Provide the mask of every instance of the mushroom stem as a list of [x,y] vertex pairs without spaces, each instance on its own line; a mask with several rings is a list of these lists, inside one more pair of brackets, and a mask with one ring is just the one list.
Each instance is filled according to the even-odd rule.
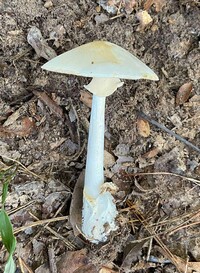
[[112,230],[116,230],[117,227],[115,221],[116,216],[117,212],[115,204],[114,199],[109,191],[109,185],[108,188],[102,186],[108,184],[104,182],[104,171],[103,167],[104,163],[104,130],[105,108],[105,101],[106,97],[102,97],[93,95],[92,107],[91,114],[89,131],[88,148],[86,166],[85,177],[85,181],[83,195],[82,227],[82,230],[86,238],[92,242],[95,243],[103,242],[107,240],[107,237]]
[[[88,240],[95,243],[104,242],[111,231],[118,229],[115,220],[117,215],[117,211],[114,200],[110,191],[114,190],[114,185],[111,183],[104,183],[104,134],[105,106],[106,94],[111,94],[119,87],[124,84],[117,78],[93,78],[92,81],[84,87],[94,94],[93,97],[91,114],[89,132],[88,146],[85,176],[85,181],[83,195],[83,213],[82,230]],[[94,95],[97,93],[102,95]]]
[[93,95],[91,115],[90,120],[89,135],[87,151],[86,169],[85,173],[85,177],[84,192],[87,197],[95,200],[100,193],[101,187],[104,182],[104,172],[103,168],[104,164],[104,130],[105,108],[105,97],[101,97],[99,96]]

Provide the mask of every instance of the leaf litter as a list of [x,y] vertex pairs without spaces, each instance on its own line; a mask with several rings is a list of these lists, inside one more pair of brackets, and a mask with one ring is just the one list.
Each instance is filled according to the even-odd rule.
[[[12,216],[14,227],[21,224],[17,238],[22,250],[24,264],[34,272],[49,272],[48,254],[43,250],[39,256],[31,252],[30,257],[26,256],[27,244],[32,248],[33,238],[44,244],[46,250],[52,247],[55,251],[56,262],[70,250],[86,249],[89,263],[76,269],[79,273],[92,270],[120,271],[120,267],[125,259],[125,250],[131,236],[133,243],[145,241],[144,245],[140,247],[140,255],[129,261],[128,267],[131,272],[154,271],[178,272],[173,265],[162,261],[169,261],[167,248],[173,255],[169,256],[181,271],[192,268],[198,271],[199,253],[197,218],[193,220],[191,212],[198,211],[199,201],[199,154],[189,149],[182,143],[159,128],[151,126],[151,131],[147,138],[138,133],[136,124],[137,116],[135,111],[139,110],[145,112],[153,120],[180,135],[198,147],[199,139],[199,101],[198,74],[199,70],[198,57],[198,31],[199,27],[197,5],[194,1],[141,1],[100,1],[99,5],[94,2],[82,1],[80,5],[73,1],[54,2],[52,7],[40,3],[14,0],[8,1],[3,14],[1,32],[3,58],[0,62],[1,84],[1,125],[5,129],[17,128],[26,117],[34,120],[36,127],[25,136],[18,136],[14,133],[12,138],[5,137],[0,143],[1,165],[10,164],[15,160],[20,166],[16,179],[10,187],[7,205],[9,209],[16,208],[21,212]],[[106,180],[117,184],[119,190],[116,194],[117,205],[120,212],[119,218],[120,228],[105,245],[94,247],[85,242],[81,236],[75,237],[69,219],[69,207],[73,190],[79,175],[85,165],[86,132],[88,131],[91,97],[87,101],[88,105],[81,103],[77,92],[85,84],[84,79],[69,76],[45,74],[40,67],[49,58],[84,43],[97,39],[110,40],[128,49],[139,57],[159,74],[160,80],[158,84],[145,81],[126,82],[123,89],[124,93],[119,92],[107,99],[106,124],[107,161]],[[26,105],[26,97],[30,91],[29,86],[38,92],[38,85],[52,101],[40,99],[36,94],[31,108],[29,104],[24,113],[17,113],[12,116],[21,106]],[[176,107],[177,88],[191,81],[193,86],[188,98],[184,96],[184,102]],[[23,226],[31,207],[26,205],[22,211],[21,205],[34,199],[31,208],[35,225],[24,231]],[[147,11],[152,20],[139,31],[141,24],[136,17],[138,11]],[[32,37],[32,46],[27,43],[26,36],[31,26],[35,26],[40,30],[39,40]],[[67,156],[72,145],[82,148],[82,152],[75,150],[76,156]],[[155,246],[162,242],[165,246],[163,255]],[[60,187],[60,184],[70,189],[67,197]],[[136,211],[135,215],[128,204],[128,199]],[[147,228],[151,227],[151,235],[144,226],[144,222],[148,224]],[[75,106],[71,112],[70,99]],[[184,213],[189,214],[185,219],[181,218]],[[140,222],[136,215],[144,216]],[[155,236],[159,236],[160,241],[156,243]],[[130,177],[124,174],[122,170],[126,170]],[[52,189],[52,180],[57,181]],[[163,77],[160,67],[167,76]],[[188,252],[193,258],[187,259]],[[0,273],[3,267],[1,258]],[[70,124],[74,125],[70,133]],[[166,231],[174,231],[168,235]],[[97,20],[97,14],[102,16]],[[101,3],[106,5],[105,10]],[[43,214],[47,219],[42,219]]]

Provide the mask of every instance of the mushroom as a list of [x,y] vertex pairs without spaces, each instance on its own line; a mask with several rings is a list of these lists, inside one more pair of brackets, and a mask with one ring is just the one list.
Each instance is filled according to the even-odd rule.
[[93,94],[92,107],[90,121],[89,134],[84,184],[83,197],[82,224],[82,232],[88,240],[94,243],[105,242],[110,232],[117,229],[117,225],[115,221],[117,214],[116,206],[111,192],[114,187],[112,183],[104,183],[104,130],[105,108],[105,101],[106,97],[112,94],[115,90],[124,84],[119,79],[133,79],[131,80],[141,79],[158,80],[157,76],[153,71],[137,58],[124,49],[112,43],[104,41],[94,41],[73,49],[54,58],[42,66],[42,68],[50,71],[93,78],[90,84],[83,86]]

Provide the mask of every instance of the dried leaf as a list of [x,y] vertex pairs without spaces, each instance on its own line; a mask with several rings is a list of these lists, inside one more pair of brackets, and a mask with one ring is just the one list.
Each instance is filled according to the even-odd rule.
[[22,123],[21,129],[18,133],[18,135],[24,137],[30,135],[30,134],[35,127],[35,123],[32,118],[28,117],[25,117],[22,121],[21,125]]
[[179,272],[183,273],[187,272],[188,273],[194,273],[192,272],[200,273],[200,262],[190,262],[186,261],[183,259],[177,256],[170,253],[171,255],[162,248],[159,246],[155,246],[155,249],[159,251],[162,255],[166,257],[175,265]]
[[158,154],[159,150],[158,148],[154,148],[150,150],[149,151],[142,155],[142,158],[150,159],[154,157]]
[[79,268],[72,273],[89,273],[87,272],[92,273],[98,273],[97,269],[96,268],[93,264],[87,264],[89,265],[85,265]]
[[81,91],[80,93],[81,95],[80,99],[87,107],[91,108],[92,106],[92,96],[89,92],[85,91]]
[[183,84],[179,89],[176,95],[176,105],[180,105],[185,103],[189,98],[193,87],[192,82],[188,82],[188,83]]
[[20,124],[13,124],[12,127],[6,127],[0,126],[0,137],[5,138],[12,138],[17,136],[26,137],[31,134],[32,131],[35,127],[35,123],[32,118],[26,117],[22,119]]
[[6,127],[7,127],[12,124],[15,123],[18,118],[26,113],[28,106],[28,104],[23,104],[23,105],[10,115],[4,123],[3,126]]
[[60,118],[63,118],[64,116],[62,108],[54,101],[44,92],[40,92],[35,90],[31,91],[42,101],[49,107],[54,114]]
[[151,23],[153,19],[151,17],[146,10],[142,11],[144,10],[140,10],[140,11],[136,13],[136,16],[140,23],[139,28],[138,26],[137,31],[143,31],[147,25]]
[[150,135],[150,127],[149,122],[143,119],[139,118],[138,117],[137,124],[137,129],[140,136],[147,137]]
[[80,249],[82,250],[74,251],[67,251],[61,258],[57,264],[57,268],[59,273],[69,273],[78,272],[77,270],[82,267],[88,264],[87,251],[86,249]]
[[127,14],[131,14],[131,13],[136,5],[136,0],[124,0],[123,2],[125,3],[121,5],[124,5],[125,10]]
[[33,26],[29,31],[27,36],[27,40],[29,44],[33,47],[36,53],[39,57],[43,57],[44,58],[47,60],[49,60],[57,56],[56,52],[49,46],[43,37],[40,31],[37,27]]
[[122,9],[123,10],[128,14],[130,14],[133,10],[137,3],[137,1],[135,0],[100,0],[98,2],[100,6],[104,9],[109,13],[116,14]]
[[70,209],[70,219],[69,219],[74,232],[74,235],[77,236],[80,234],[81,225],[82,221],[82,214],[83,196],[84,178],[85,173],[86,172],[82,171],[77,181],[72,195],[72,199]]
[[155,4],[155,6],[156,12],[160,12],[166,3],[166,0],[147,0],[144,5],[144,9],[147,10],[149,10],[152,5]]
[[200,262],[188,262],[181,258],[175,255],[174,254],[174,258],[176,262],[177,267],[181,272],[186,273],[184,272],[190,273],[195,272],[199,273],[200,271]]
[[141,253],[143,247],[146,242],[146,240],[143,241],[138,243],[133,243],[129,245],[125,246],[130,249],[128,253],[124,259],[122,263],[121,268],[124,272],[130,272],[130,269],[133,261],[137,260],[137,258],[140,254],[140,251]]
[[102,267],[99,271],[99,273],[115,273],[118,271],[113,270],[113,266],[110,262],[110,264],[107,264],[103,266]]

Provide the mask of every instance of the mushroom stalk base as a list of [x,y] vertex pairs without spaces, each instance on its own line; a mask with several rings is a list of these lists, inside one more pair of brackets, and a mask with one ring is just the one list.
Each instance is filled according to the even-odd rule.
[[88,146],[86,166],[85,176],[85,180],[83,196],[83,210],[82,214],[83,218],[82,226],[82,230],[87,239],[94,243],[105,242],[111,230],[116,230],[115,217],[116,219],[117,212],[113,197],[109,191],[103,190],[106,188],[102,187],[104,180],[104,172],[103,168],[104,162],[104,130],[105,108],[105,97],[101,97],[93,95],[92,109],[91,113],[89,133]]

